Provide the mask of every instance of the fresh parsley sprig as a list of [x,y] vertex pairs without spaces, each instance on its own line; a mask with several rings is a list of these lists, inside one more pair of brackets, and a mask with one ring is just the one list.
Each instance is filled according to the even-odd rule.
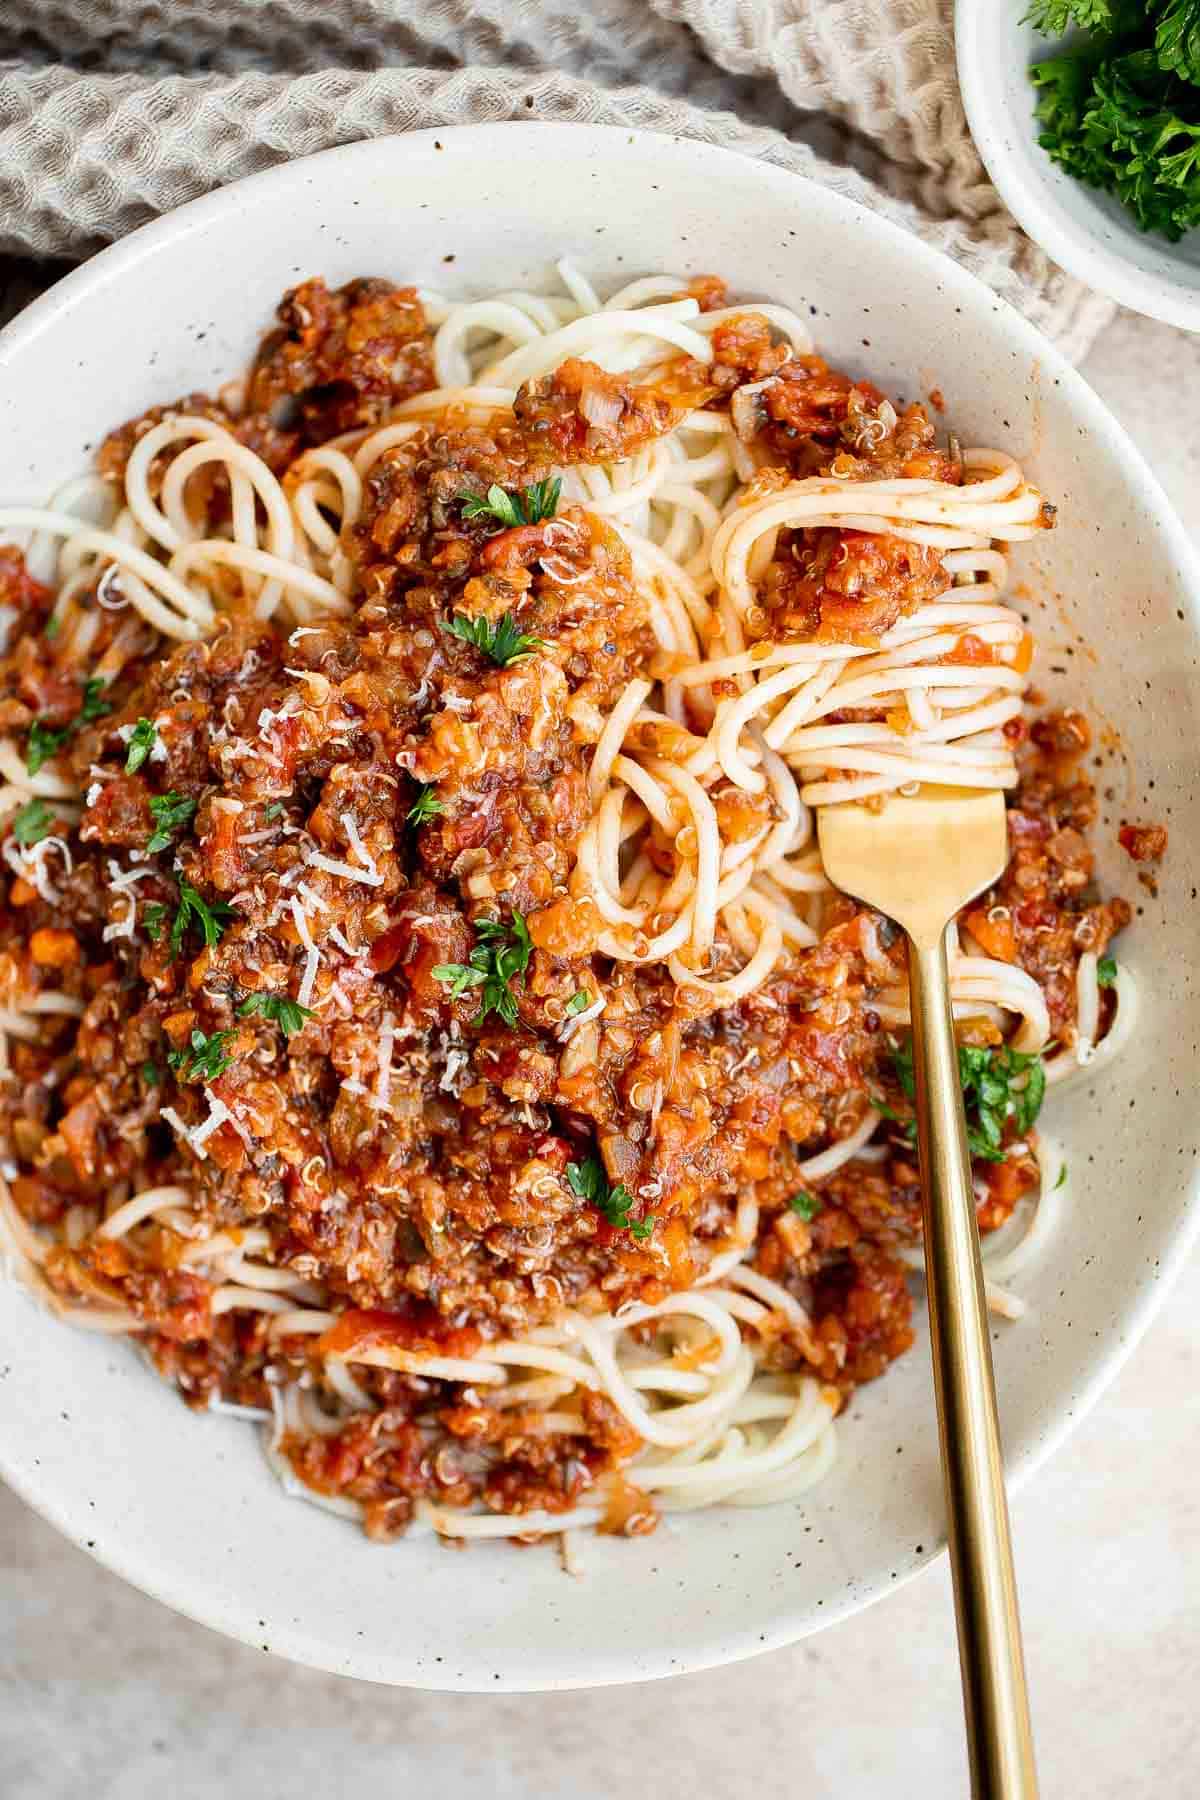
[[415,801],[407,815],[407,821],[414,826],[421,826],[445,811],[445,805],[437,796],[433,784],[425,784],[420,788]]
[[240,1017],[261,1016],[279,1025],[281,1031],[286,1038],[301,1030],[307,1020],[315,1016],[313,1010],[303,1006],[292,999],[263,992],[256,992],[248,995],[237,1008]]
[[511,614],[507,613],[495,624],[483,617],[472,617],[456,612],[450,621],[442,621],[442,629],[471,645],[501,667],[505,667],[532,654],[543,646],[543,639],[520,632]]
[[1118,966],[1115,958],[1109,954],[1099,960],[1097,967],[1097,983],[1102,988],[1111,988],[1116,984]]
[[125,772],[131,774],[136,773],[144,764],[150,756],[157,738],[157,728],[153,721],[144,717],[139,717],[128,740]]
[[[967,1139],[971,1156],[996,1163],[1006,1160],[1001,1138],[1007,1121],[1011,1118],[1019,1136],[1031,1129],[1041,1109],[1047,1083],[1041,1055],[1020,1053],[1007,1046],[992,1049],[976,1046],[958,1046],[959,1073],[967,1115]],[[915,1098],[915,1080],[911,1040],[893,1052],[893,1063],[901,1087],[910,1100]]]
[[433,977],[447,987],[451,998],[458,999],[470,988],[480,988],[480,1009],[474,1021],[478,1027],[492,1011],[513,1029],[519,1022],[516,1000],[511,983],[520,977],[522,984],[533,947],[523,913],[515,910],[509,923],[499,919],[479,919],[474,924],[477,942],[466,964],[436,965],[432,971]]
[[497,484],[490,485],[485,499],[473,494],[463,496],[463,519],[491,517],[508,528],[534,524],[553,518],[557,512],[562,486],[561,477],[537,482],[519,491],[507,490]]
[[1025,22],[1032,24],[1037,31],[1047,36],[1063,35],[1073,23],[1087,29],[1108,31],[1114,29],[1114,11],[1119,10],[1119,0],[1116,9],[1111,0],[1032,0],[1025,15]]
[[196,1028],[191,1032],[189,1045],[184,1048],[168,1050],[167,1062],[181,1081],[210,1083],[218,1078],[230,1065],[232,1058],[225,1047],[236,1034],[230,1030],[218,1031],[208,1035]]
[[600,1159],[592,1155],[582,1163],[568,1163],[566,1170],[568,1183],[574,1193],[597,1208],[614,1229],[627,1231],[635,1241],[644,1242],[653,1236],[656,1217],[653,1213],[640,1218],[631,1217],[634,1198],[623,1184],[610,1185]]
[[34,797],[16,813],[13,824],[13,836],[22,847],[31,847],[49,834],[52,822],[50,814],[43,800]]
[[144,905],[142,917],[147,934],[153,942],[158,942],[161,938],[164,925],[169,908],[164,904],[153,901]]
[[26,750],[26,766],[31,775],[38,773],[42,766],[55,755],[81,725],[93,722],[113,711],[111,702],[104,698],[105,684],[102,678],[96,677],[87,680],[84,686],[80,711],[66,726],[54,729],[38,718],[30,727]]
[[174,842],[174,834],[193,819],[197,806],[197,801],[170,790],[166,795],[152,797],[148,803],[156,828],[145,847],[147,854],[154,854],[167,848]]
[[1034,0],[1026,16],[1039,30],[1054,36],[1077,24],[1094,35],[1032,65],[1029,75],[1036,88],[1040,146],[1069,174],[1088,185],[1114,193],[1132,213],[1143,230],[1158,232],[1173,242],[1200,222],[1200,0]]
[[179,954],[185,936],[190,929],[201,933],[206,949],[215,946],[227,924],[236,917],[234,909],[222,901],[207,903],[195,888],[186,882],[181,882],[179,888],[179,903],[171,928],[169,940],[172,957]]
[[77,723],[91,723],[113,712],[113,704],[104,697],[106,684],[102,678],[96,677],[86,680],[84,687],[82,704]]
[[817,1196],[802,1190],[791,1196],[788,1202],[789,1209],[806,1223],[813,1221],[822,1208],[822,1202]]
[[30,775],[36,775],[47,761],[54,757],[70,735],[69,727],[55,729],[47,726],[40,720],[35,720],[30,728],[26,751],[26,766]]

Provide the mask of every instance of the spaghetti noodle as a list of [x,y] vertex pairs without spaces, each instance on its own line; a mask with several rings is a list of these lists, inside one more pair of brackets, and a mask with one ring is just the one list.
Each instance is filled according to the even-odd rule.
[[[144,416],[108,439],[98,469],[42,505],[0,507],[0,536],[29,540],[0,558],[8,627],[0,751],[6,942],[0,965],[4,1135],[0,1228],[17,1276],[69,1322],[136,1338],[191,1402],[259,1421],[283,1484],[382,1535],[426,1529],[454,1538],[651,1529],[663,1511],[794,1498],[829,1468],[843,1396],[905,1349],[920,1218],[904,1057],[909,1012],[902,946],[888,922],[835,893],[822,872],[810,809],[934,782],[1010,790],[1014,863],[959,924],[951,958],[981,1208],[999,1283],[1041,1251],[1064,1201],[1061,1163],[1032,1132],[1042,1088],[1114,1054],[1134,1019],[1133,987],[1105,953],[1129,909],[1087,895],[1086,786],[1023,715],[1032,641],[1004,598],[1008,549],[1048,527],[1054,514],[1003,451],[938,446],[926,416],[821,363],[798,316],[779,305],[730,306],[719,281],[648,276],[602,301],[565,262],[559,291],[459,302],[378,281],[296,289],[245,382]],[[995,1285],[993,1304],[1016,1317],[1020,1299]]]

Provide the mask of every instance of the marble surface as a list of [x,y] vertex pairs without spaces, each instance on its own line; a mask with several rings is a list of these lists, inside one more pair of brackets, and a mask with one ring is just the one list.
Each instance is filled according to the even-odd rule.
[[[672,1683],[560,1696],[460,1697],[382,1690],[299,1669],[233,1644],[172,1615],[99,1568],[0,1488],[0,1792],[6,1800],[275,1800],[301,1792],[402,1794],[418,1783],[424,1800],[455,1800],[480,1790],[499,1800],[537,1793],[586,1800],[694,1792],[766,1800],[868,1800],[888,1792],[946,1800],[966,1793],[950,1583],[943,1563],[861,1616],[787,1651]],[[1190,1265],[1113,1389],[1013,1507],[1026,1634],[1045,1800],[1184,1800],[1200,1786],[1200,1715],[1195,1704],[1195,1666],[1200,1637],[1200,1371],[1200,1259]],[[1200,339],[1122,314],[1083,367],[1154,464],[1181,514],[1200,537],[1200,420],[1188,403],[1200,394]]]

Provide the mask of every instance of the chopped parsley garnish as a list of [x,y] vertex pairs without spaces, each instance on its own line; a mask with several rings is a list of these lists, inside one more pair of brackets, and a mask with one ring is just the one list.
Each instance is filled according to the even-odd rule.
[[161,1081],[161,1070],[153,1061],[148,1060],[143,1063],[141,1071],[142,1077],[148,1087],[157,1087]]
[[13,825],[13,834],[18,844],[27,847],[34,845],[49,834],[51,826],[51,816],[43,800],[35,798],[26,803],[16,814]]
[[532,654],[543,645],[543,640],[519,631],[511,615],[506,613],[496,625],[485,618],[456,613],[451,620],[442,622],[442,629],[474,647],[501,667],[505,667]]
[[136,773],[147,760],[151,753],[157,737],[157,729],[154,722],[144,717],[140,717],[134,727],[128,742],[125,772],[131,774]]
[[113,712],[113,704],[104,697],[106,684],[102,678],[90,678],[85,684],[81,709],[77,722],[86,723],[93,722]]
[[1056,37],[1076,25],[1093,34],[1032,65],[1029,75],[1038,93],[1039,144],[1068,174],[1090,186],[1114,193],[1145,231],[1158,232],[1173,242],[1200,222],[1200,0],[1033,0],[1025,17],[1041,32]]
[[564,1011],[567,1017],[573,1016],[585,1011],[592,1002],[592,995],[587,990],[578,990],[566,1004]]
[[423,825],[435,816],[445,812],[444,803],[438,799],[433,784],[425,784],[420,789],[413,805],[407,815],[408,822],[415,826]]
[[302,1029],[306,1020],[315,1016],[314,1011],[288,998],[261,992],[255,992],[247,996],[237,1010],[241,1017],[261,1016],[278,1024],[284,1036],[288,1037]]
[[113,710],[111,703],[103,698],[105,683],[99,678],[91,678],[85,684],[80,712],[65,727],[53,728],[36,719],[30,728],[26,752],[26,767],[32,776],[60,750],[74,732],[83,724],[93,722]]
[[201,932],[206,948],[212,948],[218,941],[226,925],[236,917],[234,909],[223,902],[206,903],[197,890],[186,882],[181,882],[179,889],[179,904],[171,929],[169,941],[172,955],[177,955],[181,949],[184,937],[189,928]]
[[790,1210],[806,1222],[811,1222],[817,1215],[823,1206],[820,1199],[814,1195],[802,1190],[791,1197],[788,1203]]
[[158,942],[161,938],[168,909],[165,904],[150,902],[144,907],[143,916],[143,922],[148,935],[153,942]]
[[61,629],[61,621],[56,615],[52,615],[47,618],[44,628],[44,636],[51,641],[58,636]]
[[1062,1187],[1065,1183],[1067,1179],[1068,1171],[1065,1161],[1060,1167],[1059,1173],[1054,1184],[1054,1191]]
[[511,982],[520,976],[523,985],[532,947],[524,915],[514,909],[510,923],[497,919],[482,919],[475,921],[474,927],[478,941],[466,964],[436,965],[432,971],[433,977],[448,987],[451,998],[458,999],[469,988],[480,987],[480,1010],[474,1021],[478,1027],[493,1010],[507,1025],[515,1028],[520,1021]]
[[464,497],[463,512],[464,520],[491,516],[504,526],[509,528],[535,524],[554,517],[558,508],[562,484],[561,477],[530,484],[519,492],[506,490],[498,484],[490,485],[485,500],[471,494]]
[[69,736],[69,728],[54,729],[47,726],[40,720],[35,720],[30,729],[26,752],[26,765],[30,775],[36,775],[45,763],[56,755]]
[[168,1050],[167,1061],[181,1081],[211,1083],[223,1073],[232,1060],[225,1047],[235,1034],[232,1030],[218,1031],[208,1036],[197,1028],[191,1032],[189,1048]]
[[176,832],[191,821],[196,811],[197,801],[170,790],[166,795],[151,797],[149,804],[156,828],[145,847],[147,854],[153,854],[169,847],[172,843]]
[[582,1163],[568,1163],[566,1170],[568,1183],[574,1193],[597,1208],[615,1230],[627,1230],[635,1241],[644,1242],[652,1236],[656,1219],[653,1213],[639,1219],[630,1216],[635,1200],[623,1184],[610,1186],[602,1164],[597,1156],[591,1156]]
[[1102,988],[1109,988],[1115,986],[1117,975],[1117,964],[1115,958],[1107,955],[1099,961],[1097,968],[1097,983]]
[[[1020,1053],[1005,1045],[997,1049],[960,1045],[958,1051],[960,1080],[967,1114],[967,1140],[971,1155],[992,1162],[1004,1162],[1006,1153],[1001,1146],[1004,1127],[1010,1117],[1019,1136],[1033,1127],[1045,1095],[1046,1078],[1041,1055]],[[916,1098],[911,1040],[892,1053],[899,1084],[910,1099]]]

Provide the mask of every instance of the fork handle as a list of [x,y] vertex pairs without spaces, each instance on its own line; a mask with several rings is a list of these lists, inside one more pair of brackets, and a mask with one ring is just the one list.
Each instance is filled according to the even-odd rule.
[[1036,1800],[1037,1786],[1003,1472],[982,1265],[950,997],[945,933],[927,944],[910,939],[909,965],[929,1316],[972,1787],[976,1800]]

